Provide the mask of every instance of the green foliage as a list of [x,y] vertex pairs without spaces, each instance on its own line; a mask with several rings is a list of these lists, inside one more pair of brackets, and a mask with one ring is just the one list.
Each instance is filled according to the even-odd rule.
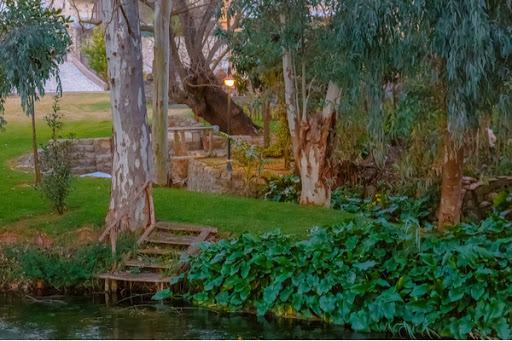
[[405,196],[392,196],[385,193],[378,193],[370,197],[364,198],[361,192],[358,193],[346,187],[339,187],[332,192],[331,201],[331,208],[336,209],[340,209],[347,212],[359,214],[375,219],[395,223],[399,223],[405,226],[412,226],[417,227],[429,225],[427,218],[432,215],[432,211],[431,198],[429,194],[419,199],[412,198]]
[[505,216],[509,215],[512,211],[512,190],[509,190],[505,189],[501,191],[500,191],[494,199],[493,201],[494,207],[496,212],[500,213],[504,216]]
[[51,131],[51,139],[54,140],[58,139],[57,132],[63,129],[63,124],[62,120],[64,116],[60,111],[59,100],[59,96],[55,95],[53,98],[52,112],[43,118],[47,124]]
[[259,236],[251,233],[242,234],[239,238],[200,245],[203,253],[191,257],[191,268],[186,278],[196,290],[187,296],[198,304],[231,311],[252,310],[262,315],[269,311],[280,316],[317,317],[331,323],[346,325],[357,331],[388,331],[410,337],[415,335],[463,338],[509,338],[512,316],[510,283],[512,275],[510,257],[512,246],[512,222],[496,217],[491,217],[477,225],[464,224],[441,236],[434,234],[418,237],[418,229],[398,227],[385,221],[372,221],[362,218],[328,227],[313,229],[309,239],[298,242],[278,231]]
[[103,78],[103,79],[107,79],[107,58],[105,41],[104,37],[105,33],[102,27],[100,26],[94,30],[90,41],[85,44],[82,48],[83,52],[88,56],[88,63],[91,69],[99,73]]
[[70,194],[74,180],[74,176],[71,169],[70,160],[70,156],[73,146],[73,136],[71,135],[69,139],[58,141],[57,131],[62,129],[63,124],[61,120],[64,115],[59,112],[58,97],[55,95],[52,113],[44,117],[44,119],[51,130],[52,140],[46,145],[42,145],[42,153],[40,159],[42,174],[41,182],[37,185],[37,189],[41,191],[42,195],[50,202],[52,206],[59,214],[63,214],[65,206],[65,200]]
[[[71,42],[67,27],[70,20],[61,14],[61,9],[56,9],[49,7],[43,7],[41,0],[22,0],[18,1],[8,0],[0,7],[0,98],[4,98],[15,90],[21,97],[21,105],[28,116],[33,110],[34,102],[38,100],[40,95],[45,95],[44,86],[47,80],[54,75],[57,79],[58,87],[57,92],[61,92],[60,81],[58,74],[58,65],[63,62],[64,57]],[[0,100],[0,114],[3,114],[3,100]]]
[[286,113],[286,107],[283,103],[279,103],[273,111],[274,117],[277,117],[278,122],[278,126],[277,130],[274,135],[275,139],[269,147],[263,150],[264,157],[271,157],[275,158],[282,157],[285,153],[286,148],[290,148],[289,144],[290,138],[290,133]]
[[117,254],[113,257],[110,245],[103,243],[95,243],[81,247],[75,250],[67,250],[55,248],[49,251],[33,246],[16,246],[6,247],[4,250],[7,260],[14,263],[17,268],[24,278],[34,281],[43,281],[53,288],[59,289],[68,287],[87,287],[90,283],[86,282],[94,277],[93,276],[109,270],[113,266],[114,262],[120,262],[124,253],[133,252],[135,242],[133,239],[123,237],[118,240],[117,247]]
[[287,175],[283,176],[272,177],[265,180],[267,184],[264,193],[264,199],[279,202],[291,202],[298,203],[301,195],[301,182],[299,177],[292,175]]
[[246,185],[249,186],[250,182],[255,178],[261,177],[265,165],[268,161],[263,157],[263,153],[262,148],[256,145],[248,143],[247,140],[239,139],[235,140],[232,146],[232,152],[234,159],[240,166],[244,167],[245,173],[245,177]]

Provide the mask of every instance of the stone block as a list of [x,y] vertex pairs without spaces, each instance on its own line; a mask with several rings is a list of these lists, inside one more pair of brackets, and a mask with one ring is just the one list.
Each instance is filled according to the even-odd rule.
[[224,170],[221,174],[220,178],[223,180],[231,180],[233,175],[232,172],[225,171]]
[[475,183],[474,183],[469,186],[469,190],[472,191],[473,191],[479,187],[484,185],[484,183],[480,181]]
[[94,146],[92,144],[88,145],[78,144],[77,146],[76,144],[75,150],[78,152],[94,152]]
[[491,206],[491,203],[487,201],[482,201],[481,203],[480,201],[479,207],[482,208],[486,208]]
[[112,156],[109,154],[99,154],[101,155],[96,154],[95,157],[95,159],[97,163],[112,162]]
[[100,142],[98,143],[97,143],[97,147],[101,148],[103,150],[108,150],[109,154],[111,151],[111,144],[110,139],[103,139],[97,142]]

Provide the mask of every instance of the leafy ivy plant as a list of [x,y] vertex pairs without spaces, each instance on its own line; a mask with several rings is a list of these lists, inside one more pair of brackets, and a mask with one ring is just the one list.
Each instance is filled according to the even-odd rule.
[[[290,316],[302,318],[320,318],[326,322],[349,326],[358,332],[385,331],[410,337],[417,335],[434,337],[477,338],[509,338],[512,319],[512,265],[512,222],[495,215],[478,224],[462,224],[442,235],[431,233],[425,234],[418,228],[401,228],[384,220],[371,220],[360,215],[352,220],[327,227],[315,227],[307,240],[295,241],[293,237],[277,231],[260,235],[245,233],[236,238],[201,244],[202,253],[190,257],[191,267],[184,279],[189,282],[191,290],[186,296],[196,304],[229,311],[253,311],[260,315],[271,313],[280,316]],[[158,299],[164,298],[166,294],[160,293]]]

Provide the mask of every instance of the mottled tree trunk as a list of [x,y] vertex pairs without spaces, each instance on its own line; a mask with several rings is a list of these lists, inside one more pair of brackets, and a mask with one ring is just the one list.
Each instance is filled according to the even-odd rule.
[[463,172],[464,150],[463,146],[457,146],[452,139],[448,130],[446,130],[443,139],[444,146],[443,165],[440,206],[438,214],[438,230],[443,231],[450,225],[455,225],[460,222],[462,201],[462,180]]
[[147,122],[146,102],[143,85],[143,76],[140,32],[139,27],[138,0],[102,0],[102,20],[104,24],[108,66],[108,77],[110,85],[110,95],[113,126],[113,160],[111,194],[109,210],[106,220],[106,230],[104,235],[110,233],[114,251],[117,232],[125,230],[132,232],[146,229],[154,223],[154,212],[152,199],[151,158],[150,132]]
[[161,186],[167,186],[170,182],[170,164],[168,146],[168,90],[169,79],[168,75],[169,71],[169,27],[171,8],[171,0],[155,0],[155,7],[154,42],[154,52],[153,71],[154,79],[153,84],[154,88],[153,101],[152,140],[153,154],[154,176],[153,182]]
[[293,147],[298,149],[302,189],[300,201],[301,204],[312,204],[330,207],[331,189],[328,180],[332,175],[331,157],[332,151],[330,147],[334,138],[335,133],[336,115],[336,107],[339,101],[341,94],[340,88],[331,81],[328,86],[326,97],[326,102],[322,113],[307,116],[305,120],[301,120],[299,130],[298,147]]
[[[341,94],[339,87],[334,82],[329,82],[326,97],[326,103],[322,113],[308,116],[304,107],[302,118],[299,117],[298,98],[295,74],[293,66],[293,57],[290,50],[284,50],[283,55],[283,69],[285,88],[285,98],[287,110],[287,118],[291,136],[292,148],[296,166],[300,174],[302,190],[300,204],[312,204],[330,207],[330,187],[327,182],[332,172],[330,158],[331,150],[328,145],[334,132],[336,105],[339,101]],[[285,17],[281,14],[281,22],[285,25]],[[307,106],[307,101],[303,100],[303,106]],[[307,96],[303,92],[302,96]]]

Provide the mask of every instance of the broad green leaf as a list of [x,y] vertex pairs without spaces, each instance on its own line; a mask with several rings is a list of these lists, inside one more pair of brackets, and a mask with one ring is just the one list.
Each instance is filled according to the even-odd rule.
[[170,290],[170,288],[168,288],[157,292],[151,299],[154,300],[165,300],[163,299],[169,298],[173,296],[173,294]]
[[428,290],[428,286],[427,284],[423,284],[421,285],[415,286],[413,290],[409,295],[412,297],[420,297],[426,294]]
[[336,302],[336,297],[330,293],[327,294],[320,297],[319,302],[320,308],[325,312],[329,313],[333,311],[334,311]]

